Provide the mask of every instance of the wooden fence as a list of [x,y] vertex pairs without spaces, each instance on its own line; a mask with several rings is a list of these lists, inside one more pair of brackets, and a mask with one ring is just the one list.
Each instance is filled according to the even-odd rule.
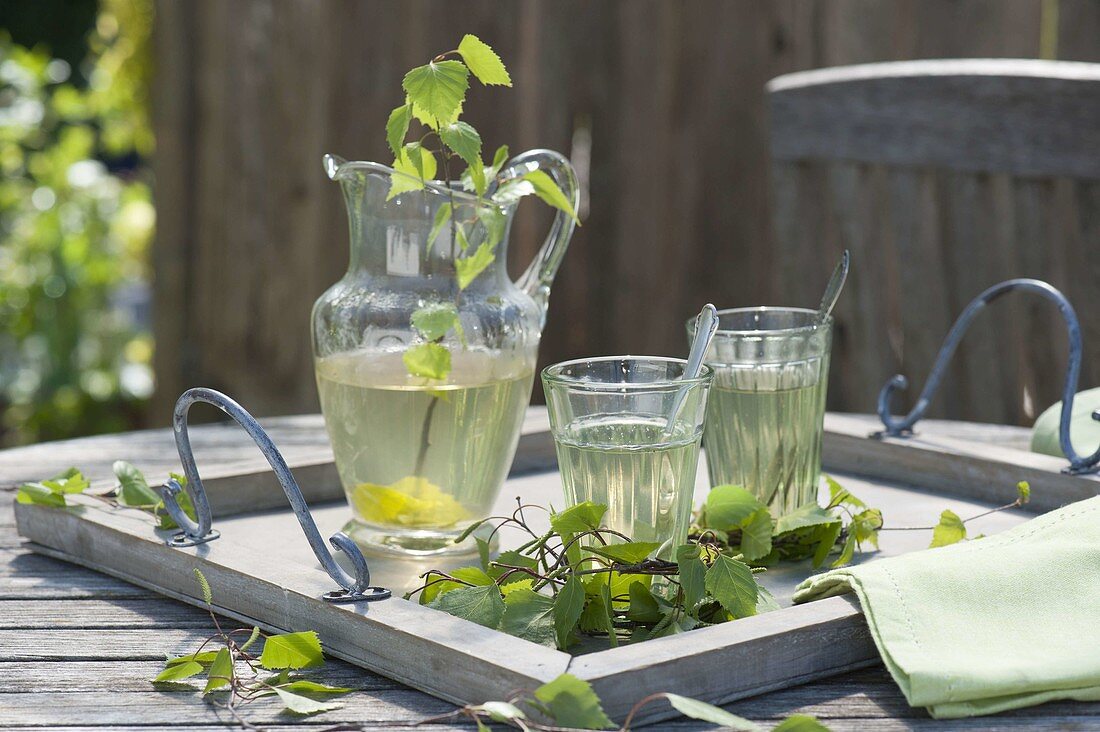
[[[383,0],[159,0],[156,21],[157,243],[155,248],[157,373],[156,423],[165,422],[171,401],[185,387],[200,384],[226,389],[259,415],[317,410],[307,325],[311,303],[344,270],[347,254],[346,222],[338,190],[321,172],[322,153],[388,162],[383,132],[386,116],[399,100],[402,73],[473,32],[495,46],[513,71],[514,89],[473,89],[466,113],[489,147],[508,142],[513,151],[549,146],[573,157],[586,187],[582,221],[554,289],[541,361],[612,352],[679,354],[686,350],[683,320],[707,300],[722,306],[761,304],[815,305],[829,272],[824,261],[782,262],[773,228],[764,82],[776,75],[800,69],[875,61],[941,57],[1037,57],[1100,61],[1100,4],[1094,0],[545,0],[497,1]],[[999,261],[993,240],[981,243],[983,255],[963,256],[977,290],[1007,275],[1079,278],[1085,273],[1044,269],[1041,256],[1011,264]],[[517,222],[511,246],[513,270],[520,271],[540,244],[546,220],[530,203]],[[833,409],[870,411],[880,382],[905,365],[901,360],[862,390],[838,389],[829,400]],[[1057,398],[1061,359],[1043,357],[1053,372],[1030,398],[1038,409]],[[973,418],[997,415],[940,403],[932,414]],[[1058,337],[1036,332],[1036,353],[1062,348]],[[1100,357],[1100,336],[1086,341],[1087,363]],[[930,322],[927,341],[938,342],[943,317]],[[1087,321],[1092,304],[1076,290],[1077,308]],[[942,308],[942,303],[913,302],[916,310]]]

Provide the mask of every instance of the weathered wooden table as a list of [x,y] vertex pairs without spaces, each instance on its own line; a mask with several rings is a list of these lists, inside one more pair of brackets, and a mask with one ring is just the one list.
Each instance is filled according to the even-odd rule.
[[[148,681],[160,670],[165,653],[187,652],[210,633],[210,618],[202,611],[107,576],[28,552],[16,534],[11,503],[14,488],[24,481],[41,479],[74,464],[94,479],[109,476],[112,460],[126,458],[148,472],[151,479],[175,468],[177,459],[169,431],[160,430],[51,443],[0,452],[0,727],[7,729],[217,729],[232,725],[227,714],[204,702],[197,692],[156,690]],[[768,725],[792,713],[813,714],[835,730],[905,729],[1100,729],[1100,703],[1055,703],[998,716],[973,720],[938,722],[909,707],[883,667],[876,667],[729,704],[730,711]],[[344,708],[305,719],[287,717],[273,700],[261,700],[244,708],[248,721],[269,729],[338,728],[386,729],[406,727],[452,710],[453,706],[341,661],[331,659],[315,678],[358,690],[342,699]],[[234,427],[214,425],[192,430],[203,474],[215,475],[219,466],[240,459],[240,436]],[[328,455],[318,430],[318,416],[263,420],[277,443],[288,453]],[[984,436],[1001,444],[1025,439],[1023,432],[1003,427],[958,425],[968,439]],[[706,726],[685,720],[658,725],[663,729],[700,729]],[[452,722],[434,723],[432,729],[451,728]]]

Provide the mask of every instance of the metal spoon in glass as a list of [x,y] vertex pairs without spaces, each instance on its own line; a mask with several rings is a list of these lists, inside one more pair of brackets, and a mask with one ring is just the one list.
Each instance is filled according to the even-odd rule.
[[[713,304],[708,303],[703,307],[696,320],[693,339],[684,372],[680,378],[688,380],[695,379],[701,371],[705,355],[718,328],[719,322],[717,310]],[[681,390],[677,395],[673,403],[665,429],[666,434],[673,434],[676,419],[686,396],[686,390]]]
[[845,249],[840,260],[834,269],[819,306],[816,321],[820,323],[824,322],[831,314],[846,281],[850,263],[850,251]]

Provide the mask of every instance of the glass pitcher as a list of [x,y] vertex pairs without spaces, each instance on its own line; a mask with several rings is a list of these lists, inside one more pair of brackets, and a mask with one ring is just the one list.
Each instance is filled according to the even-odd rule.
[[[419,555],[471,551],[474,543],[454,541],[470,522],[488,515],[511,466],[530,394],[551,285],[574,229],[573,217],[559,211],[543,247],[520,279],[513,283],[505,271],[508,236],[518,198],[479,199],[456,183],[426,182],[421,190],[401,190],[421,183],[381,164],[349,161],[328,154],[323,161],[329,177],[341,184],[349,216],[351,248],[348,272],[315,302],[312,317],[312,338],[321,407],[335,455],[336,466],[355,518],[346,529],[364,548]],[[496,181],[508,181],[538,169],[548,174],[577,209],[578,191],[575,173],[564,156],[545,149],[521,154],[504,165]]]

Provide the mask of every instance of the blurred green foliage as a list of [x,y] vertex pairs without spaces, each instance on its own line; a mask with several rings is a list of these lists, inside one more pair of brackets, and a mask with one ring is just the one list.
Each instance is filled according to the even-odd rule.
[[148,253],[155,220],[146,161],[153,147],[147,104],[152,10],[147,0],[103,0],[87,42],[91,53],[82,70],[87,86],[75,86],[68,62],[52,58],[45,47],[23,48],[0,30],[0,443],[13,444],[124,429],[138,425],[152,387],[152,343],[148,328]]
[[0,28],[6,29],[15,43],[30,47],[43,42],[48,46],[53,57],[63,59],[73,67],[73,77],[79,85],[84,85],[83,62],[88,54],[88,32],[94,25],[99,5],[98,0],[3,0],[0,4]]

